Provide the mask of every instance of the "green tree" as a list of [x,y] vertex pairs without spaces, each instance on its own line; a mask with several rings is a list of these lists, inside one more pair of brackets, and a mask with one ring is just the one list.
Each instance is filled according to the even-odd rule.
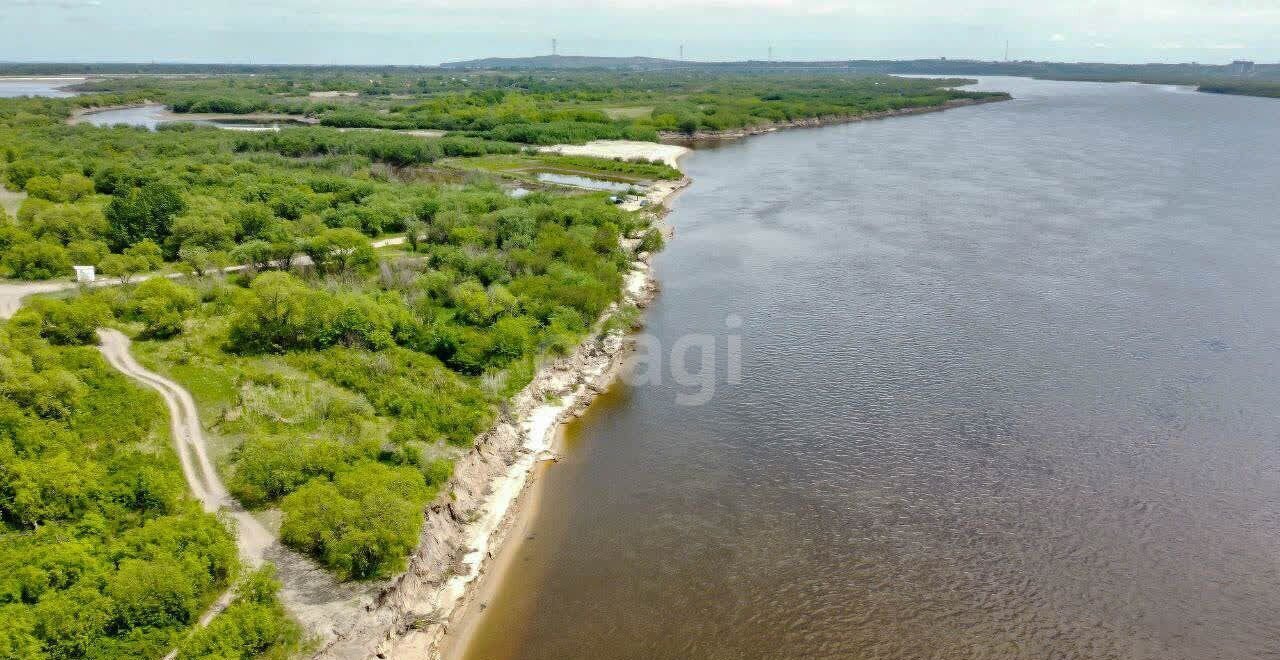
[[198,592],[187,572],[173,557],[159,557],[151,560],[127,559],[122,561],[113,579],[107,584],[105,592],[116,604],[116,625],[126,628],[162,628],[182,626],[191,622],[198,613]]
[[169,249],[169,254],[176,255],[182,248],[192,246],[202,248],[210,252],[225,251],[234,247],[234,229],[224,220],[216,215],[202,213],[198,215],[187,214],[175,218],[172,223],[169,236],[166,240],[166,245]]
[[21,314],[33,314],[39,321],[40,334],[54,344],[63,345],[84,345],[97,343],[96,330],[108,321],[112,313],[108,306],[94,295],[81,295],[69,300],[46,299],[33,301]]
[[43,175],[32,177],[26,180],[25,189],[29,196],[33,198],[47,200],[55,202],[63,202],[67,201],[61,192],[58,180],[51,176]]
[[527,247],[532,243],[536,230],[536,221],[531,211],[525,207],[510,207],[499,211],[494,216],[498,245],[503,248],[516,248]]
[[305,340],[307,324],[311,323],[312,311],[316,308],[311,303],[311,292],[301,281],[287,272],[275,271],[257,275],[250,285],[251,296],[247,303],[231,321],[228,340],[229,346],[236,351],[254,353],[287,351]]
[[124,249],[123,254],[130,257],[136,258],[141,260],[143,267],[143,271],[155,270],[161,268],[164,263],[163,254],[159,244],[154,241],[149,239],[145,239],[134,244]]
[[177,188],[164,182],[152,181],[139,188],[132,188],[123,194],[114,194],[106,210],[106,218],[109,224],[109,242],[114,250],[121,250],[142,240],[149,240],[162,244],[169,235],[173,217],[185,211],[188,206]]
[[98,265],[99,270],[106,275],[120,278],[121,282],[127,285],[136,274],[147,271],[146,262],[142,258],[119,254],[108,254],[102,258]]
[[94,194],[95,188],[93,180],[78,173],[64,173],[59,180],[59,185],[63,195],[67,201],[74,202],[90,196]]
[[665,245],[665,241],[660,230],[656,228],[651,228],[645,232],[637,249],[640,252],[652,253],[662,250]]
[[0,262],[12,278],[42,280],[68,275],[72,272],[72,264],[66,250],[59,243],[48,241],[32,241],[13,245],[0,258]]
[[225,252],[217,251],[211,251],[201,245],[184,245],[178,252],[179,262],[189,273],[202,277],[207,274],[225,267],[229,261],[229,257]]
[[285,498],[281,505],[284,515],[280,536],[285,543],[311,554],[348,578],[361,579],[389,574],[403,566],[405,557],[416,544],[421,508],[430,494],[421,472],[408,466],[394,467],[367,461],[338,474],[333,481],[315,480]]
[[164,277],[153,277],[142,282],[129,296],[127,303],[128,317],[145,323],[141,334],[145,338],[164,339],[177,335],[182,331],[185,314],[195,307],[199,300],[195,291]]
[[67,246],[67,253],[73,264],[78,265],[91,265],[98,266],[108,253],[108,247],[104,242],[97,240],[79,240],[70,242]]
[[232,251],[231,257],[234,262],[248,266],[258,270],[268,270],[276,259],[276,249],[270,242],[260,239],[253,239],[239,245]]
[[371,269],[376,263],[376,255],[367,237],[359,231],[349,228],[324,229],[318,236],[306,244],[305,252],[312,260],[318,270],[331,272],[339,274],[350,271],[359,271]]
[[427,237],[429,229],[429,224],[421,220],[413,220],[406,223],[406,241],[409,245],[412,251],[417,252],[423,240]]
[[267,234],[277,220],[269,206],[262,204],[247,204],[237,209],[233,214],[233,218],[239,229],[239,240],[259,238]]
[[184,659],[232,660],[237,659],[247,660],[266,657],[285,659],[301,642],[301,630],[290,619],[276,597],[281,584],[275,580],[273,567],[268,564],[244,577],[236,586],[234,601],[205,627],[198,629],[180,648],[178,657]]
[[59,204],[40,209],[33,213],[25,224],[36,237],[54,239],[64,245],[77,240],[99,240],[108,229],[103,213],[94,205]]

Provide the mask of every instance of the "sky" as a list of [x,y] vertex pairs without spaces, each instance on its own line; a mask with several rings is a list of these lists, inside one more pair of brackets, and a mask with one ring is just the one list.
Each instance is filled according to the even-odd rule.
[[1069,61],[1222,63],[1237,59],[1280,62],[1280,0],[707,0],[273,0],[0,0],[0,61],[127,61],[340,64],[431,64],[482,57],[550,54],[552,38],[558,39],[560,54],[677,57],[682,43],[687,60],[766,59],[771,49],[778,60],[949,58],[1003,59],[1007,41],[1010,59]]

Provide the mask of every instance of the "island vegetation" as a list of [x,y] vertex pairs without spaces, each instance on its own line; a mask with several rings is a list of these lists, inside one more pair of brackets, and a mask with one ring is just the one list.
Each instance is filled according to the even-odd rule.
[[[705,74],[697,71],[667,72],[579,72],[551,74],[486,72],[462,76],[449,72],[410,75],[388,72],[373,78],[339,70],[302,79],[290,75],[180,79],[114,78],[83,84],[81,90],[127,98],[147,98],[164,103],[177,113],[279,113],[311,118],[334,128],[433,129],[500,142],[543,145],[605,139],[657,140],[660,132],[716,131],[819,117],[847,117],[905,108],[935,106],[957,99],[1001,98],[1001,94],[952,90],[964,80],[927,80],[874,76]],[[315,96],[340,92],[351,96]]]

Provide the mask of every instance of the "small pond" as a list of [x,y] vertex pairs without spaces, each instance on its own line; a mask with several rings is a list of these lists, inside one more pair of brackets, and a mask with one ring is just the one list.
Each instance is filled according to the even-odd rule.
[[594,190],[618,192],[625,192],[637,186],[635,184],[603,180],[583,176],[546,172],[540,172],[535,175],[538,181]]

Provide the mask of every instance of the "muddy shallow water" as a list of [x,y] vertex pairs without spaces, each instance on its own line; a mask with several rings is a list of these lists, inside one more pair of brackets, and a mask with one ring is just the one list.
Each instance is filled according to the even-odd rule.
[[[717,336],[715,392],[704,406],[677,403],[698,388],[674,381],[619,386],[571,429],[565,459],[549,469],[532,536],[519,546],[516,567],[485,611],[470,658],[1255,658],[1280,656],[1280,217],[1280,101],[1201,94],[1174,87],[987,79],[984,88],[1013,91],[1015,101],[899,119],[775,133],[695,153],[682,162],[696,183],[674,202],[675,238],[654,264],[664,290],[647,314],[648,330],[667,350],[690,332]],[[726,316],[742,316],[742,382],[725,382]]]
[[83,82],[84,78],[49,78],[27,77],[0,77],[0,98],[22,97],[22,96],[62,98],[75,96],[76,92],[70,91],[64,88]]

